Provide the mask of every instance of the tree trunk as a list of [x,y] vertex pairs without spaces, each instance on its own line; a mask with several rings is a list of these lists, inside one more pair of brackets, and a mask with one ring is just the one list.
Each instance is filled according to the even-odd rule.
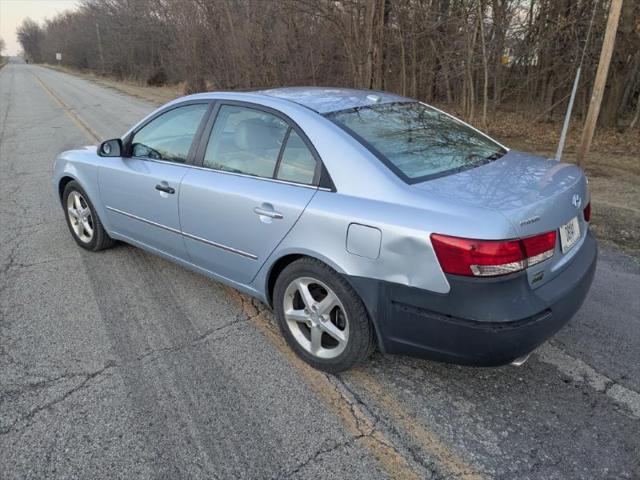
[[612,56],[607,84],[598,123],[603,126],[611,127],[616,126],[624,112],[626,106],[622,101],[625,95],[625,85],[631,82],[635,82],[634,74],[635,66],[635,58],[640,50],[640,22],[640,6],[640,2],[628,0],[622,4],[621,14],[615,41],[615,48]]
[[366,54],[364,64],[360,86],[364,88],[371,88],[373,81],[374,55],[374,26],[377,3],[378,0],[366,0],[364,35],[365,41],[365,50]]
[[484,76],[483,99],[482,126],[486,129],[487,123],[488,90],[489,79],[485,41],[484,28],[484,5],[481,0],[478,4],[478,10],[480,29],[482,51],[482,55]]

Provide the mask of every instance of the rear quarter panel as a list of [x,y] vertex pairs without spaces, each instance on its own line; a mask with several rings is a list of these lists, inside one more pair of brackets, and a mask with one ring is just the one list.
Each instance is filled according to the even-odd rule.
[[[478,224],[490,225],[493,234],[513,235],[512,226],[498,213],[471,208],[463,209],[431,202],[422,197],[422,207],[360,198],[335,192],[319,191],[309,204],[297,223],[263,266],[252,284],[259,290],[265,289],[271,268],[276,261],[286,255],[297,254],[307,255],[319,259],[340,273],[382,280],[445,294],[451,289],[431,246],[430,234],[434,232],[453,232],[461,236],[477,233]],[[376,259],[349,252],[347,246],[347,231],[352,223],[374,227],[381,232],[380,254]]]

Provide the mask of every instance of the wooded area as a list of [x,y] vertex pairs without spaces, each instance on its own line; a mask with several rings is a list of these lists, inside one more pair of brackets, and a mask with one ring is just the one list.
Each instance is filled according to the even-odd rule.
[[[83,0],[79,9],[62,14],[41,25],[27,19],[18,30],[19,40],[29,61],[55,63],[55,52],[63,53],[61,64],[123,79],[137,79],[152,85],[185,82],[186,91],[257,88],[288,85],[323,85],[360,87],[388,90],[435,103],[454,105],[467,120],[483,124],[487,111],[525,109],[541,121],[563,116],[583,47],[586,51],[574,113],[580,118],[586,114],[603,37],[609,0],[125,0]],[[637,124],[640,113],[640,0],[624,1],[600,119],[602,125],[627,129]],[[589,42],[585,45],[590,19],[594,18]]]

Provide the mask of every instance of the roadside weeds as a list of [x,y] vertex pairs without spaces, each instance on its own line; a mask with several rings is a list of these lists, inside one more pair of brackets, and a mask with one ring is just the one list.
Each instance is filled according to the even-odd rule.
[[155,87],[148,86],[137,83],[118,80],[103,76],[77,70],[58,65],[47,64],[43,64],[44,67],[64,73],[79,77],[97,84],[146,101],[156,106],[159,106],[183,95],[183,86],[179,85],[175,86]]

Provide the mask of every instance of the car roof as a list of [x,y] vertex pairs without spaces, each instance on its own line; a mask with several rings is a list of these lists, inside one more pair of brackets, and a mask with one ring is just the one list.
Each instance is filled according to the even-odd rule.
[[320,87],[286,87],[263,90],[259,90],[252,93],[273,97],[293,102],[308,108],[321,114],[354,108],[378,104],[401,102],[412,102],[412,99],[391,93],[371,90],[344,88]]

